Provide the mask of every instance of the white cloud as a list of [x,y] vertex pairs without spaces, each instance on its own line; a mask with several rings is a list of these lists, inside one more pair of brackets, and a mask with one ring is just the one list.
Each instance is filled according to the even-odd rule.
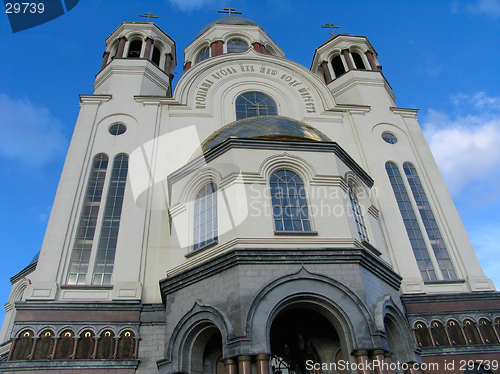
[[479,0],[479,1],[477,5],[477,9],[480,14],[485,14],[494,17],[500,17],[500,0]]
[[171,4],[178,7],[181,11],[190,12],[190,11],[198,9],[208,4],[213,3],[213,0],[170,0]]
[[4,94],[0,94],[0,113],[2,113],[0,119],[0,156],[4,158],[20,161],[31,167],[37,167],[55,159],[57,157],[64,157],[68,141],[64,135],[62,123],[50,114],[49,109],[34,105],[28,99],[20,100],[13,100]]
[[479,260],[486,276],[490,278],[494,282],[497,289],[500,287],[500,274],[497,269],[500,269],[500,258],[498,255],[498,238],[500,234],[500,228],[497,226],[489,226],[483,223],[477,228],[469,230],[469,234]]
[[500,181],[500,116],[487,114],[483,115],[474,115],[460,116],[451,121],[446,114],[430,109],[428,116],[423,125],[425,134],[437,162],[452,194],[457,195],[472,184],[477,189],[487,191],[491,189],[491,185],[497,185]]

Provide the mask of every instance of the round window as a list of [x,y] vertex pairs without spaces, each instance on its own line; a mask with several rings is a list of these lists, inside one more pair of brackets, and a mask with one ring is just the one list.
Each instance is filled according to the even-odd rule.
[[393,134],[389,132],[383,132],[382,135],[383,140],[388,143],[390,144],[394,144],[397,143],[398,140],[396,136]]
[[112,135],[117,136],[123,134],[126,130],[127,129],[125,125],[120,123],[112,125],[109,129],[109,133]]

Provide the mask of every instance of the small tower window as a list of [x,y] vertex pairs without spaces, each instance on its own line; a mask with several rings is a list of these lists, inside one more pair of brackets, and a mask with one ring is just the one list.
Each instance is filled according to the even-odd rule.
[[356,52],[352,52],[351,54],[355,64],[356,68],[362,70],[366,70],[362,57],[357,53]]
[[227,53],[234,53],[243,52],[247,50],[248,49],[248,45],[244,40],[240,39],[231,39],[227,44]]
[[140,57],[142,46],[142,41],[140,40],[135,40],[130,43],[129,50],[127,57],[131,57],[136,58]]
[[161,53],[159,49],[160,48],[154,47],[152,57],[152,62],[158,66],[159,66],[160,62]]
[[197,63],[202,61],[208,58],[209,58],[209,56],[210,50],[208,46],[205,46],[205,47],[201,49],[196,58],[195,62]]
[[254,116],[271,115],[277,115],[277,108],[276,104],[273,99],[266,95],[261,93],[255,92],[249,92],[239,96],[236,100],[236,120]]
[[339,54],[338,56],[335,56],[332,60],[332,66],[334,70],[335,76],[338,77],[345,73],[346,71],[345,69],[341,58]]

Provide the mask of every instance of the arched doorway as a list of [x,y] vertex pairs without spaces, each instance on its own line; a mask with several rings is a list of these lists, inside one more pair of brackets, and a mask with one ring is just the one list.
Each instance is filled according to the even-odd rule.
[[191,349],[190,366],[190,373],[203,374],[224,374],[224,367],[221,361],[222,355],[222,336],[218,328],[212,325],[210,325],[205,327],[201,333],[197,336]]
[[[271,364],[273,372],[283,374],[296,374],[319,373],[322,371],[311,369],[311,365],[326,364],[330,365],[343,358],[339,335],[334,327],[327,318],[315,310],[309,309],[302,305],[296,305],[284,309],[274,319],[271,326],[270,337],[272,357]],[[334,369],[333,373],[344,373]]]

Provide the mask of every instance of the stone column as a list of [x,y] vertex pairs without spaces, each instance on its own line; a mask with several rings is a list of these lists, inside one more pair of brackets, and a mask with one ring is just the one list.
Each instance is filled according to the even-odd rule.
[[140,338],[136,337],[134,337],[134,352],[133,357],[134,359],[138,359],[138,351]]
[[57,348],[58,340],[61,338],[57,337],[54,337],[54,343],[52,351],[49,357],[49,359],[54,359],[56,350]]
[[378,349],[371,352],[371,356],[374,370],[375,374],[387,374],[387,372],[385,364],[384,350],[380,349]]
[[119,38],[119,43],[117,52],[115,56],[115,58],[119,58],[123,57],[123,55],[125,44],[127,40],[126,37],[123,36]]
[[223,361],[225,369],[225,374],[238,374],[237,366],[236,362],[232,359],[227,359]]
[[251,371],[251,356],[240,356],[237,358],[238,366],[238,374],[252,374]]
[[186,73],[191,67],[192,63],[188,61],[188,62],[185,63],[184,68],[184,73]]
[[104,52],[103,57],[103,61],[101,66],[101,70],[103,70],[106,66],[107,65],[110,53],[111,52]]
[[371,51],[366,51],[365,54],[369,62],[370,66],[372,70],[378,70],[374,59],[373,54]]
[[369,363],[368,351],[364,350],[361,350],[353,353],[354,357],[356,358],[356,362],[358,367],[358,373],[361,374],[371,374],[371,370],[370,370],[368,365]]
[[265,47],[261,44],[259,42],[255,42],[252,44],[255,51],[259,53],[264,54],[265,52]]
[[387,352],[387,350],[384,354],[385,362],[387,365],[387,373],[390,374],[394,374],[394,372],[391,368],[392,361],[391,356],[392,356],[391,352]]
[[269,364],[270,356],[268,355],[257,355],[256,358],[257,374],[269,374]]
[[322,70],[323,68],[325,83],[327,84],[332,81],[332,78],[329,69],[328,63],[327,61],[323,61],[321,64]]
[[344,49],[343,51],[342,49],[342,55],[344,56],[346,63],[348,67],[348,70],[350,70],[354,69],[354,66],[351,57],[350,52],[348,49]]
[[164,71],[165,73],[170,75],[171,74],[172,66],[172,61],[173,59],[171,54],[170,53],[166,53],[168,54],[165,54],[165,60]]
[[114,352],[112,358],[115,359],[117,358],[118,344],[119,344],[120,336],[115,336],[114,339],[115,339]]
[[12,358],[13,353],[15,348],[16,342],[19,339],[17,338],[12,338],[12,341],[8,356],[7,361],[10,361]]
[[31,351],[27,359],[30,360],[32,360],[37,343],[39,339],[40,338],[35,337],[33,338],[33,342],[32,346]]
[[79,338],[75,336],[74,341],[73,351],[70,357],[70,359],[75,359],[78,345]]
[[152,37],[147,37],[146,40],[146,46],[145,50],[144,57],[145,58],[149,60],[150,58],[151,48],[154,42],[154,39],[150,38]]
[[211,50],[211,57],[214,57],[223,54],[223,41],[221,40],[215,40],[217,41],[213,41],[210,46]]
[[93,352],[91,356],[91,359],[95,359],[96,357],[98,341],[101,338],[97,336],[95,336],[94,339],[94,345]]

